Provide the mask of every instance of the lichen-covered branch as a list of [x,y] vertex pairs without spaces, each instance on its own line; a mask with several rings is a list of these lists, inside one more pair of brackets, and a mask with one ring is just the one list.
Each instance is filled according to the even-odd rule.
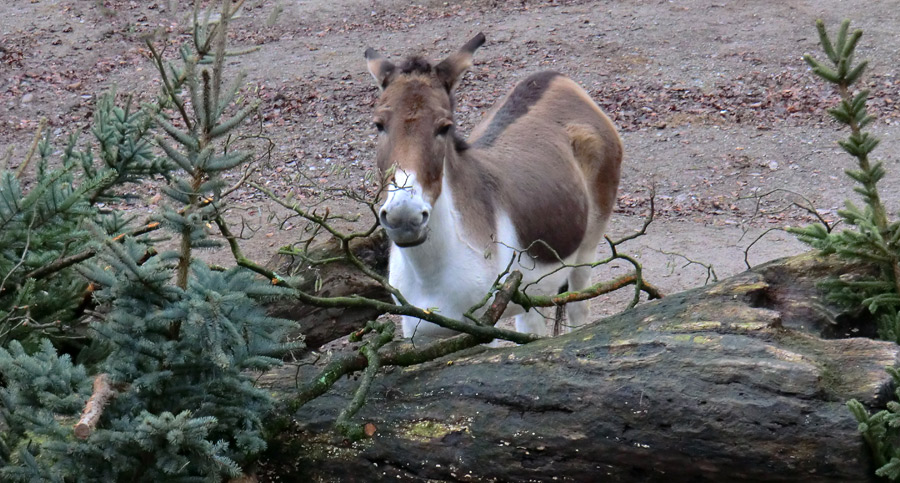
[[[492,339],[479,337],[470,334],[461,334],[456,336],[417,346],[407,342],[392,342],[377,353],[381,365],[409,366],[429,361],[490,341]],[[370,361],[362,353],[335,358],[323,370],[300,390],[295,398],[288,403],[289,410],[295,411],[308,402],[323,394],[344,375],[365,369]],[[480,319],[480,326],[493,328],[519,288],[523,275],[517,271],[513,271],[496,294],[492,304]]]
[[359,351],[366,360],[366,367],[358,387],[351,402],[341,411],[335,422],[335,427],[350,438],[359,440],[364,434],[364,428],[359,425],[355,425],[350,422],[350,418],[357,413],[364,403],[370,388],[371,384],[381,367],[382,362],[378,350],[393,339],[395,327],[392,321],[385,322],[370,322],[365,329],[376,332],[375,337],[371,338]]
[[[604,294],[610,293],[630,285],[638,284],[638,277],[636,273],[629,273],[608,281],[599,282],[583,290],[566,292],[553,296],[545,296],[527,295],[518,291],[513,297],[513,302],[523,306],[534,307],[550,307],[562,305],[573,302],[588,300]],[[657,287],[645,281],[641,281],[641,290],[648,294],[650,299],[656,299],[663,298],[663,294]]]

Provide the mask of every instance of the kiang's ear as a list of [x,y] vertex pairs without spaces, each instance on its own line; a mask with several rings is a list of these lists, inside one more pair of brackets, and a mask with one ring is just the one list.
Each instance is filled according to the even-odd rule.
[[374,78],[380,90],[382,90],[386,88],[395,70],[395,65],[385,59],[377,52],[372,48],[368,48],[365,52],[365,57],[367,61],[368,70]]
[[438,64],[435,68],[436,73],[445,85],[448,91],[451,91],[457,87],[463,73],[472,66],[473,62],[472,58],[474,53],[485,41],[485,37],[483,33],[479,33],[467,42],[460,50]]

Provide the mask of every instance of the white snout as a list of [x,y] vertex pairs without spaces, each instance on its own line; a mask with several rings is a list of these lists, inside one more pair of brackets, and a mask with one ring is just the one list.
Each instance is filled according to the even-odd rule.
[[389,185],[387,198],[379,211],[379,220],[391,240],[400,247],[407,247],[419,245],[427,239],[427,225],[432,207],[422,196],[422,188],[416,181],[414,173],[409,173],[398,170],[394,177],[394,181]]

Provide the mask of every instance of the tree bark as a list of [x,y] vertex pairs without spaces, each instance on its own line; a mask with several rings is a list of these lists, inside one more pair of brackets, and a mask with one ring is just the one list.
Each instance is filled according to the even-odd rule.
[[[765,265],[712,286],[696,289],[643,305],[561,337],[504,349],[477,348],[408,369],[388,369],[376,380],[357,421],[375,432],[372,438],[350,444],[330,428],[336,415],[352,396],[354,381],[346,380],[293,415],[293,425],[272,446],[265,470],[296,481],[526,481],[644,481],[687,482],[750,481],[830,482],[871,481],[874,470],[854,419],[843,403],[853,397],[872,408],[883,407],[891,393],[890,378],[883,368],[898,363],[898,345],[864,338],[829,339],[854,320],[826,302],[814,283],[822,274],[861,269],[808,255]],[[294,389],[295,367],[269,375],[269,383],[289,397]],[[313,377],[309,370],[299,377]]]

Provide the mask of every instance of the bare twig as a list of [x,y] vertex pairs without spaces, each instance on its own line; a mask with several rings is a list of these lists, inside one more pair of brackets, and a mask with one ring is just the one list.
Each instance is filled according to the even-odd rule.
[[329,222],[330,214],[327,208],[324,217],[306,210],[297,203],[292,203],[283,199],[270,190],[256,183],[250,182],[251,186],[264,193],[271,199],[282,206],[291,210],[314,225],[323,229],[340,241],[346,259],[364,274],[377,282],[403,305],[409,305],[404,295],[389,283],[387,279],[374,271],[351,251],[350,240],[367,237],[374,233],[379,227],[377,221],[373,222],[367,230],[348,234],[343,233],[332,226]]
[[2,162],[0,162],[0,166],[2,166],[2,169],[8,169],[12,159],[14,150],[11,144],[7,149],[6,153],[3,158]]
[[247,166],[247,168],[243,170],[242,176],[230,187],[225,190],[220,194],[220,198],[224,198],[244,186],[247,181],[253,173],[257,171],[257,166]]
[[[738,200],[755,199],[755,206],[754,211],[748,221],[754,220],[757,216],[764,215],[769,215],[786,211],[792,207],[798,208],[815,217],[825,228],[828,233],[831,233],[836,226],[840,223],[840,219],[837,222],[831,223],[827,220],[816,210],[813,202],[802,194],[795,191],[783,188],[777,188],[767,192],[751,196],[738,198]],[[787,205],[776,210],[764,212],[762,208],[762,204],[763,200],[777,193],[786,193],[798,198],[803,202],[792,201]],[[744,235],[748,230],[744,229]]]
[[773,227],[765,230],[759,235],[745,248],[743,252],[744,256],[744,263],[748,270],[752,268],[752,266],[749,262],[749,253],[753,246],[768,234],[773,231],[787,231],[781,227]]
[[300,301],[314,306],[326,308],[353,308],[364,307],[384,313],[413,317],[421,319],[455,331],[467,333],[488,341],[498,338],[522,344],[537,340],[538,336],[531,334],[526,334],[490,326],[474,325],[444,316],[436,312],[421,308],[402,302],[395,304],[356,295],[340,297],[320,297],[309,294],[292,285],[285,277],[254,262],[244,255],[237,241],[222,217],[216,217],[215,222],[226,239],[238,265],[251,270],[266,277],[275,285],[283,286],[294,289],[297,297]]
[[646,234],[647,229],[653,221],[655,216],[655,197],[656,195],[655,186],[651,186],[649,189],[649,196],[650,210],[648,215],[645,219],[641,229],[616,241],[613,241],[607,237],[608,242],[614,246],[622,245],[623,243],[637,238]]
[[25,159],[15,172],[15,177],[20,180],[24,172],[33,159],[42,135],[48,121],[46,117],[40,119],[39,124],[31,145]]
[[357,439],[362,436],[363,428],[350,424],[350,419],[363,405],[367,396],[370,386],[381,366],[381,358],[377,351],[393,339],[395,327],[392,321],[385,322],[369,322],[365,329],[376,332],[376,336],[371,339],[360,349],[360,353],[365,357],[367,365],[365,369],[359,385],[351,401],[339,414],[335,422],[335,428],[352,438]]
[[[707,270],[707,276],[704,285],[708,284],[711,280],[714,282],[718,282],[718,278],[713,266],[690,258],[680,253],[674,252],[670,252],[660,249],[653,249],[663,255],[680,257],[686,261],[682,268],[692,265],[698,265]],[[746,251],[745,253],[745,261],[746,259]]]
[[[11,268],[0,282],[0,293],[3,293],[6,284],[10,276],[24,264],[27,257],[30,246],[32,230],[32,227],[37,215],[33,215],[29,224],[29,228],[26,232],[26,239],[21,256],[16,265]],[[29,278],[27,274],[25,278]]]

